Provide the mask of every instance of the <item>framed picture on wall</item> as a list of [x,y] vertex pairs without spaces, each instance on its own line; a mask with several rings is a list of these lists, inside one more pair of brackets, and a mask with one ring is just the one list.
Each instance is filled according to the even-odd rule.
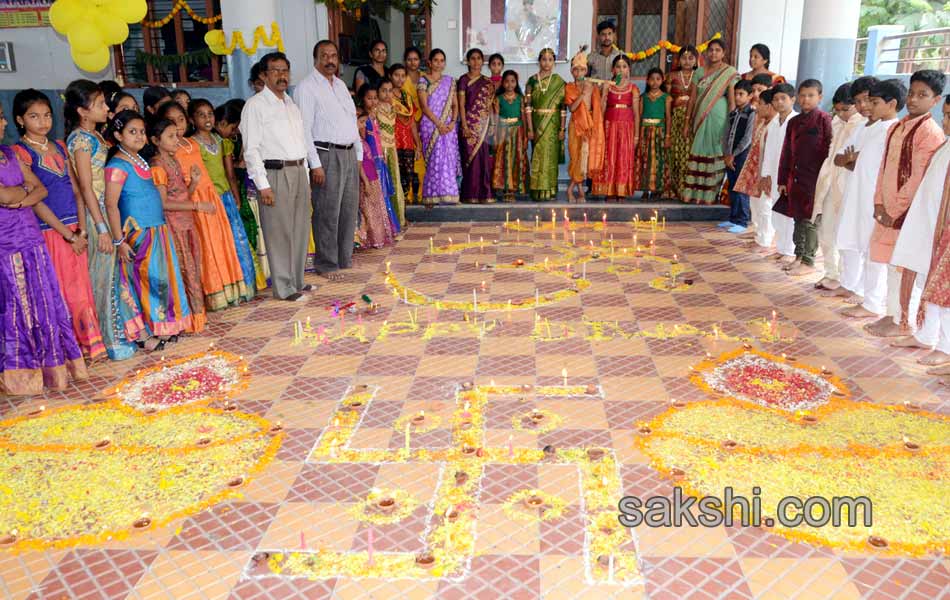
[[569,58],[567,45],[570,15],[570,0],[461,0],[460,59],[464,62],[465,53],[472,48],[480,48],[488,56],[496,52],[503,55],[507,64],[533,64],[537,62],[540,51],[546,47],[554,50],[557,61],[565,61]]

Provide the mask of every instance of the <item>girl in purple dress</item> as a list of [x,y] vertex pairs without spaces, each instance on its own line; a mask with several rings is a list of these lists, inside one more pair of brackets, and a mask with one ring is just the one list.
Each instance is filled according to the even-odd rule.
[[[12,395],[41,395],[45,388],[58,391],[66,389],[70,378],[84,380],[87,376],[85,364],[74,334],[71,319],[60,290],[58,280],[32,207],[44,199],[48,193],[33,172],[20,164],[11,148],[0,145],[0,229],[3,233],[0,237],[0,393]],[[0,130],[8,123],[0,108]]]
[[423,115],[420,125],[420,134],[423,145],[423,154],[426,164],[426,172],[422,188],[422,201],[427,206],[438,204],[457,204],[459,200],[459,180],[462,174],[458,144],[457,123],[458,110],[455,80],[443,73],[446,61],[445,53],[440,49],[433,49],[429,56],[429,73],[419,79],[417,88]]

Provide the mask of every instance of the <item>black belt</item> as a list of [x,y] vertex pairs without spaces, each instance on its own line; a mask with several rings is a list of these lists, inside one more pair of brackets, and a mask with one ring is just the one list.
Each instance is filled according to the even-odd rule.
[[289,160],[269,159],[264,161],[265,170],[280,170],[286,167],[304,166],[306,163],[306,159]]
[[314,141],[314,145],[318,150],[329,151],[330,149],[343,150],[349,150],[353,148],[353,144],[344,145],[336,144],[328,142]]

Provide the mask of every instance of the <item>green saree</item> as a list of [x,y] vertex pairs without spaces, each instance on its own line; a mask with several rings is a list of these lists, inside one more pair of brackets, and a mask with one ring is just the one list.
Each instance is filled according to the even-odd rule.
[[558,167],[565,159],[563,142],[559,138],[561,114],[564,110],[565,82],[558,74],[552,74],[540,82],[536,74],[527,81],[526,94],[534,135],[532,146],[530,185],[531,199],[536,201],[549,200],[557,197],[558,185]]

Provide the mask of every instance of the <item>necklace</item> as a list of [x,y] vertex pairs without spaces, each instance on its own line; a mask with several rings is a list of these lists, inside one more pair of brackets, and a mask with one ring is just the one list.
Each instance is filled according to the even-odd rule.
[[39,142],[32,139],[28,136],[24,134],[23,139],[27,142],[42,149],[44,153],[48,151],[48,139],[44,138],[44,142]]
[[194,148],[188,139],[181,140],[181,138],[178,143],[179,147],[185,150],[186,154],[190,154],[193,152]]
[[[546,94],[550,86],[553,77],[553,73],[549,74],[546,78],[542,78],[539,71],[538,78],[538,88],[542,94]],[[547,83],[545,85],[545,79]]]
[[137,153],[134,156],[130,153],[120,144],[117,149],[128,158],[131,163],[137,167],[146,172],[150,172],[150,168],[147,162]]
[[688,91],[691,86],[692,80],[691,76],[688,82],[683,74],[683,69],[679,69],[679,78],[681,85],[684,89]]
[[211,142],[209,143],[204,141],[202,137],[196,135],[195,137],[198,141],[205,149],[205,150],[211,154],[216,155],[219,147],[217,142],[213,136],[211,136]]

